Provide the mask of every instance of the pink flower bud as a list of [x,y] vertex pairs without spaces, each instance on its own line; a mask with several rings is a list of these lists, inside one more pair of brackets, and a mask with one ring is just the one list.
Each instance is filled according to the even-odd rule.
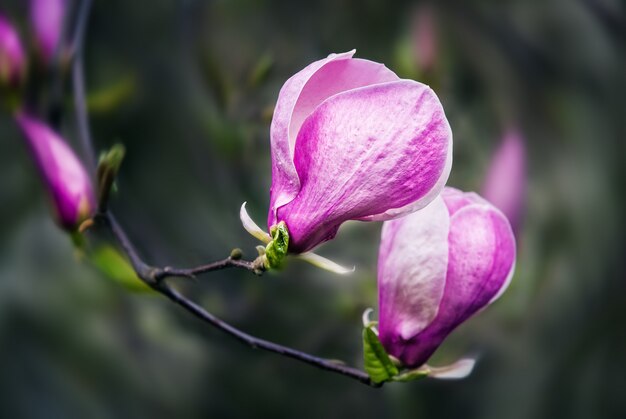
[[0,82],[12,85],[20,84],[23,79],[26,67],[26,60],[24,52],[18,33],[10,23],[4,16],[0,15]]
[[378,261],[379,317],[379,337],[386,350],[408,367],[418,367],[425,363],[452,330],[498,298],[508,286],[513,274],[516,254],[515,239],[507,218],[495,207],[474,193],[465,193],[452,188],[445,188],[440,197],[422,210],[402,218],[384,223]]
[[452,134],[442,106],[434,92],[426,85],[410,80],[401,79],[383,65],[363,59],[354,59],[351,51],[314,62],[289,79],[280,91],[271,127],[272,165],[272,182],[268,220],[269,228],[284,220],[289,230],[289,252],[302,253],[334,237],[340,225],[347,220],[386,220],[396,218],[424,207],[438,195],[447,180],[451,168]]
[[487,173],[482,190],[483,196],[501,210],[508,218],[515,232],[518,232],[522,224],[526,195],[526,153],[524,141],[519,131],[511,130],[504,137],[501,144],[494,155]]
[[67,7],[66,0],[31,0],[30,7],[30,15],[31,23],[34,29],[37,46],[43,60],[46,64],[50,62],[60,44]]
[[84,220],[92,215],[95,208],[95,201],[92,186],[88,175],[82,164],[72,150],[61,137],[45,124],[27,115],[21,113],[16,116],[16,120],[24,135],[35,163],[50,194],[58,223],[63,227],[70,230],[74,229]]

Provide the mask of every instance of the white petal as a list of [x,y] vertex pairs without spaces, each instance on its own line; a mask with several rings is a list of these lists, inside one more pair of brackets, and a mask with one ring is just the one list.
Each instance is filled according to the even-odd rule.
[[271,240],[271,236],[265,231],[258,226],[251,218],[248,214],[246,210],[246,202],[244,202],[241,207],[240,212],[240,218],[243,226],[250,234],[264,243],[269,243]]
[[328,259],[316,254],[312,252],[308,252],[298,255],[297,257],[313,265],[331,272],[339,274],[346,274],[351,273],[355,271],[355,267],[349,268],[344,267]]
[[473,369],[476,362],[475,359],[466,358],[458,361],[453,364],[443,367],[432,367],[428,366],[429,371],[429,377],[433,378],[444,379],[461,379],[466,377],[470,375]]
[[380,329],[384,339],[398,336],[405,340],[409,340],[428,326],[437,316],[445,288],[449,249],[448,238],[450,219],[448,211],[442,197],[437,197],[431,204],[419,211],[396,220],[388,221],[383,224],[378,262],[379,313]]
[[374,310],[372,308],[368,308],[363,312],[362,317],[362,322],[364,327],[368,327],[372,322],[370,319],[370,317]]

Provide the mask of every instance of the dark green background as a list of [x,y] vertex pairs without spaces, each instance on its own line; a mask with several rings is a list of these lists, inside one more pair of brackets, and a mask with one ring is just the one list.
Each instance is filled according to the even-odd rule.
[[[461,382],[425,381],[376,389],[275,355],[257,352],[204,325],[160,297],[131,294],[76,259],[70,241],[51,221],[43,189],[8,113],[0,113],[0,417],[31,418],[369,417],[428,418],[598,418],[626,416],[626,282],[624,259],[625,59],[624,2],[607,0],[438,2],[439,58],[435,73],[427,78],[441,98],[454,133],[454,165],[449,184],[478,191],[492,153],[508,123],[517,123],[526,137],[529,157],[529,185],[526,220],[521,237],[515,282],[499,302],[458,329],[435,356],[442,364],[469,353],[480,357],[473,375]],[[282,82],[305,65],[330,53],[357,48],[357,56],[382,62],[403,76],[423,78],[410,66],[409,27],[415,4],[397,1],[153,1],[95,0],[86,42],[86,71],[89,94],[109,97],[92,108],[91,121],[98,149],[123,141],[128,151],[112,206],[148,262],[187,266],[222,258],[237,245],[253,258],[255,241],[244,232],[238,219],[238,207],[246,200],[252,217],[264,225],[270,181],[269,116]],[[358,270],[350,277],[338,277],[293,260],[285,271],[258,278],[246,272],[223,271],[180,287],[207,308],[250,333],[320,355],[360,365],[360,313],[376,303],[375,270],[380,223],[349,223],[319,252]],[[0,7],[18,21],[25,40],[28,32],[25,2],[9,0]],[[61,129],[66,138],[78,144],[69,93]]]

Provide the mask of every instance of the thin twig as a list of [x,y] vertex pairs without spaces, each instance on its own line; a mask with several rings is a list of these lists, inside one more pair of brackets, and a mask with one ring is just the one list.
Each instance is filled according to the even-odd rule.
[[325,370],[333,372],[349,377],[367,385],[378,388],[382,384],[376,384],[372,382],[368,374],[358,369],[350,367],[334,361],[317,357],[306,353],[249,335],[223,321],[211,314],[201,307],[183,296],[164,282],[159,282],[156,288],[159,292],[197,317],[224,332],[234,337],[252,348],[259,349],[289,357]]
[[178,277],[191,278],[201,274],[233,267],[245,269],[257,274],[262,274],[263,268],[258,260],[251,261],[236,259],[230,257],[212,263],[191,268],[154,267],[144,262],[126,234],[112,213],[108,212],[104,212],[96,215],[95,219],[103,221],[109,228],[128,257],[132,265],[138,276],[150,284],[160,282],[166,278],[171,277]]
[[[259,274],[263,269],[259,261],[245,261],[230,257],[210,264],[188,269],[162,268],[152,266],[143,261],[125,232],[110,211],[102,211],[93,218],[101,222],[108,228],[128,257],[138,277],[150,287],[198,318],[249,346],[282,355],[328,371],[348,377],[373,387],[379,387],[383,384],[374,383],[366,372],[342,364],[335,361],[317,357],[300,351],[252,336],[221,320],[175,290],[164,280],[168,277],[190,277],[207,272],[234,267],[245,269]],[[85,99],[84,77],[82,61],[82,46],[91,0],[83,0],[73,40],[74,55],[72,71],[77,124],[82,145],[91,169],[91,175],[95,174],[95,156],[90,132]]]
[[141,280],[153,289],[166,297],[196,317],[253,348],[275,353],[306,363],[325,370],[349,377],[369,386],[378,387],[382,385],[373,382],[367,373],[358,369],[344,365],[335,361],[322,358],[265,340],[250,335],[225,322],[207,311],[175,290],[163,279],[169,276],[188,276],[229,267],[239,267],[255,272],[254,262],[241,261],[230,258],[197,268],[187,269],[158,268],[152,267],[142,260],[127,235],[111,213],[98,214],[98,218],[104,221],[120,245],[127,254],[134,269]]
[[71,47],[72,65],[72,79],[76,117],[81,145],[88,168],[89,173],[92,178],[95,174],[96,168],[95,153],[90,133],[89,121],[87,116],[87,112],[83,58],[85,32],[92,1],[90,0],[83,0],[80,6],[75,30],[74,30]]
[[162,269],[155,277],[156,280],[160,280],[169,277],[185,277],[192,278],[198,275],[213,271],[220,270],[232,267],[236,267],[246,269],[260,275],[263,269],[259,266],[258,262],[252,261],[233,259],[231,256],[222,260],[192,268],[184,269],[166,267]]

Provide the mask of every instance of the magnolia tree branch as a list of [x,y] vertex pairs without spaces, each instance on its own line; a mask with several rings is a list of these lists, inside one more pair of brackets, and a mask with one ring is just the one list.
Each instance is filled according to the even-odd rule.
[[125,232],[110,212],[98,214],[96,218],[109,228],[119,244],[127,254],[135,271],[140,279],[150,287],[183,308],[196,317],[253,348],[275,353],[312,365],[319,368],[346,376],[373,387],[378,387],[382,384],[373,383],[368,374],[358,369],[347,366],[337,361],[322,358],[265,340],[250,335],[225,322],[212,314],[174,289],[165,281],[165,277],[180,276],[186,277],[201,273],[232,267],[242,268],[255,272],[254,262],[237,260],[232,258],[228,258],[211,264],[190,269],[156,268],[145,263],[140,257]]
[[[265,340],[250,335],[223,321],[181,294],[169,285],[165,279],[169,277],[190,277],[209,272],[233,267],[245,269],[260,275],[264,269],[258,259],[254,261],[241,260],[234,256],[209,264],[187,269],[182,269],[167,267],[161,268],[152,266],[143,261],[122,227],[107,207],[106,202],[100,202],[100,210],[94,219],[108,228],[128,257],[133,268],[139,278],[151,288],[206,323],[233,337],[252,348],[257,348],[295,359],[318,368],[346,376],[373,387],[379,387],[383,384],[374,383],[366,372],[345,365],[341,362],[322,358]],[[85,98],[85,88],[82,58],[82,47],[91,0],[82,0],[72,42],[73,54],[72,75],[76,117],[80,139],[93,176],[95,172],[95,155],[90,131]]]
[[258,274],[262,274],[262,269],[258,266],[258,262],[244,260],[231,256],[225,259],[201,266],[189,268],[155,267],[147,264],[141,258],[127,235],[111,212],[107,211],[96,215],[96,220],[101,220],[108,227],[115,237],[117,241],[128,257],[134,270],[141,279],[149,285],[155,284],[169,277],[177,277],[192,278],[201,274],[233,267],[245,269]]

